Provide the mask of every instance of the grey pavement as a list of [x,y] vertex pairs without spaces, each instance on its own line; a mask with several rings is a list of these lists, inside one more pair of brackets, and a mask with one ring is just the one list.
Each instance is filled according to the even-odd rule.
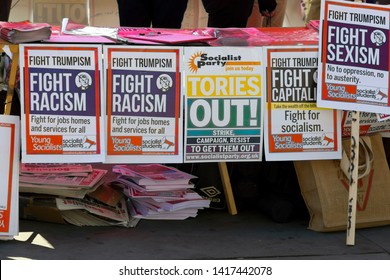
[[285,260],[287,259],[306,260],[390,260],[390,226],[356,230],[355,246],[346,246],[346,232],[320,233],[307,229],[308,222],[307,218],[299,218],[286,223],[276,223],[256,210],[250,210],[238,211],[238,215],[231,215],[223,210],[201,209],[197,217],[181,221],[161,220],[141,220],[135,228],[114,227],[80,227],[73,225],[57,224],[24,220],[20,220],[20,235],[10,241],[0,241],[0,259],[5,260],[15,259],[60,260],[178,260],[252,259]]

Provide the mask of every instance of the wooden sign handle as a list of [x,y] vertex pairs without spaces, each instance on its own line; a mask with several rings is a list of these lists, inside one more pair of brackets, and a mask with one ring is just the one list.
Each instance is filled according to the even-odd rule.
[[348,212],[346,245],[355,245],[355,239],[356,217],[357,195],[358,170],[359,158],[359,137],[360,129],[359,125],[360,121],[360,113],[357,111],[351,111],[351,117],[352,121],[351,126],[351,148],[350,152],[349,183],[348,211]]

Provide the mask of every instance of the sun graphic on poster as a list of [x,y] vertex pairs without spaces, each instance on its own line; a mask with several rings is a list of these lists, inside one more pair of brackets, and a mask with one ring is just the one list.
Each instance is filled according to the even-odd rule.
[[196,61],[197,58],[202,57],[200,56],[204,53],[200,51],[201,52],[198,52],[192,55],[189,60],[188,63],[189,70],[194,73],[196,73],[198,71],[198,67],[195,61]]

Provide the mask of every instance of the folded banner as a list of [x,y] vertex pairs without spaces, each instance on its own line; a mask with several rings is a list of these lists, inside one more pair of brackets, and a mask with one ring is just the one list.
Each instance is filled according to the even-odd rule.
[[[348,179],[343,170],[342,163],[349,160],[347,159],[335,160],[297,161],[294,163],[302,194],[310,215],[309,229],[316,231],[340,231],[347,229],[347,219],[345,215],[348,210]],[[358,182],[356,228],[361,228],[372,227],[390,224],[390,190],[389,186],[390,178],[390,173],[385,154],[382,138],[379,134],[371,136],[365,136],[361,137],[364,144],[360,143],[359,162],[359,174],[362,175]],[[350,140],[343,140],[343,149],[349,152]],[[345,155],[349,153],[342,153]]]

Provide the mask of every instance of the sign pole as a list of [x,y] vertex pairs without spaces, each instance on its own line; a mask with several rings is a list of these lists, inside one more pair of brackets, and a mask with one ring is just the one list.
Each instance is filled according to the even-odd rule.
[[218,165],[222,183],[226,200],[229,214],[233,215],[237,215],[237,210],[232,189],[228,172],[226,162],[219,162]]
[[[346,245],[355,245],[356,214],[357,200],[357,192],[358,172],[359,150],[359,140],[360,126],[359,128],[360,120],[360,115],[359,111],[351,111],[351,147],[350,152],[349,183],[348,208],[347,232],[346,239]],[[355,2],[363,2],[360,0],[355,0]]]
[[349,183],[348,211],[347,232],[346,245],[355,245],[355,239],[356,217],[357,195],[358,169],[359,159],[359,135],[360,127],[359,129],[360,117],[360,113],[357,111],[351,111],[351,117],[352,121],[351,126],[351,147],[350,152]]

